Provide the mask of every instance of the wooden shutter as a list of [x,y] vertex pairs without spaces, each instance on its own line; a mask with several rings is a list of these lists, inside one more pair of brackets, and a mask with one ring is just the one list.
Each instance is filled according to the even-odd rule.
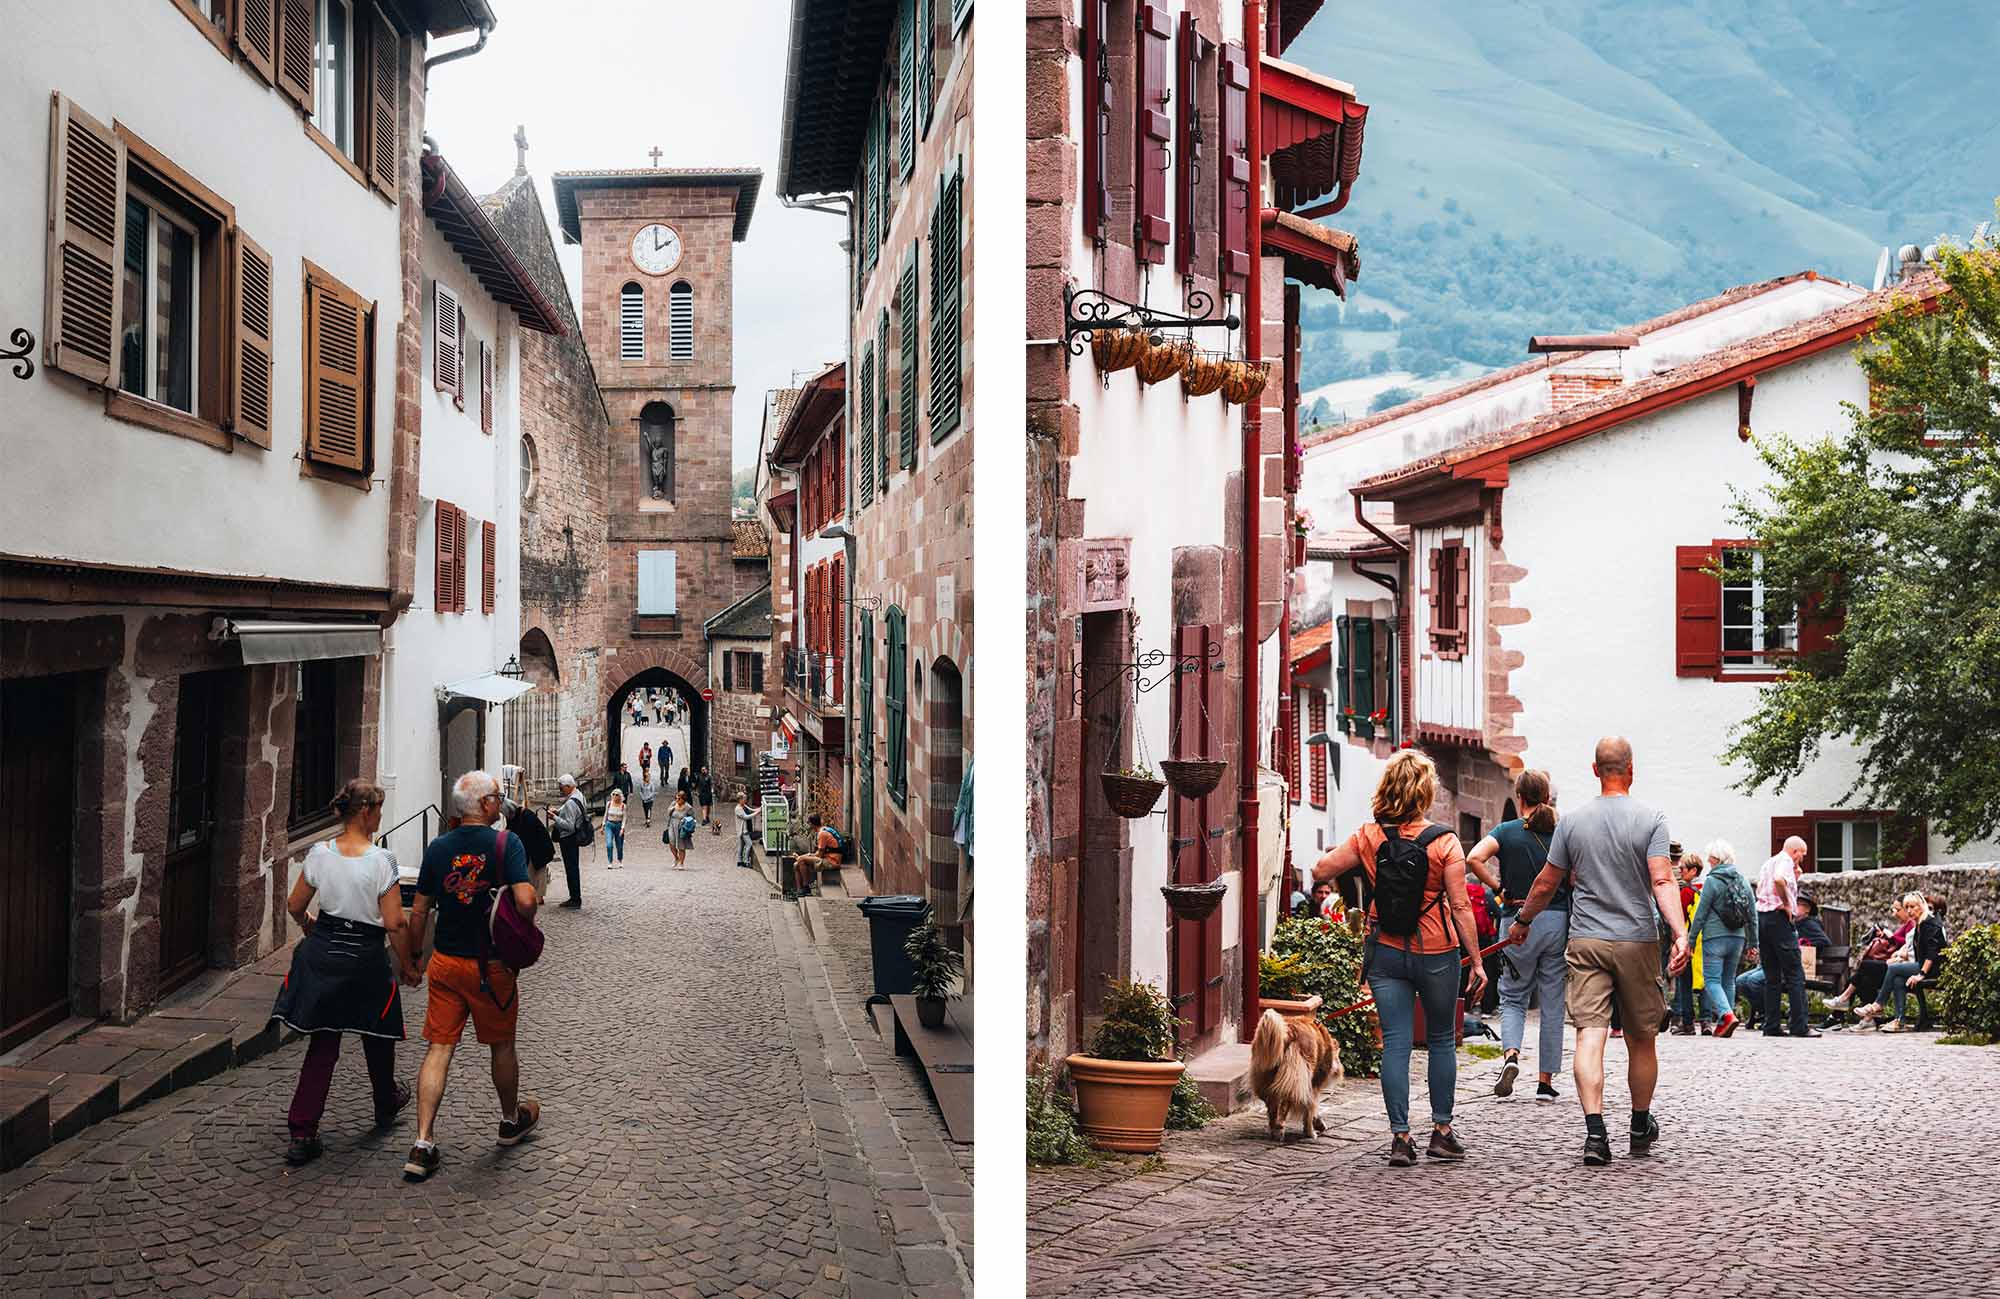
[[865,157],[863,180],[866,187],[865,205],[867,221],[863,234],[864,246],[864,268],[872,270],[878,260],[882,214],[879,201],[877,177],[883,164],[879,147],[879,105],[869,118],[866,130]]
[[47,364],[93,384],[112,386],[117,382],[121,284],[125,248],[126,146],[118,136],[58,93],[51,96],[51,140],[44,354]]
[[841,702],[844,674],[841,668],[845,658],[846,635],[846,616],[844,556],[836,555],[831,562],[829,573],[829,595],[831,614],[829,618],[830,654],[834,662],[832,679],[829,683],[829,694],[835,703]]
[[914,466],[919,423],[919,349],[920,307],[919,302],[918,241],[913,241],[905,255],[897,299],[899,320],[900,354],[900,418],[903,458],[906,465]]
[[916,50],[919,15],[919,0],[902,0],[901,10],[898,79],[898,115],[897,119],[898,175],[907,179],[913,172],[916,140],[918,134],[916,114],[917,86]]
[[273,360],[271,301],[272,262],[269,255],[239,229],[230,230],[230,253],[234,281],[235,333],[230,387],[232,429],[237,436],[267,449],[271,444],[271,395]]
[[234,43],[244,62],[268,85],[274,79],[277,42],[277,0],[235,0],[236,8]]
[[1171,81],[1173,24],[1164,4],[1156,0],[1141,0],[1138,9],[1138,98],[1135,107],[1136,176],[1135,193],[1137,204],[1134,229],[1136,251],[1141,262],[1164,263],[1171,230],[1166,186],[1173,129]]
[[1246,53],[1240,44],[1225,45],[1221,57],[1221,153],[1219,230],[1221,251],[1219,267],[1224,292],[1241,292],[1247,289],[1249,272],[1248,230],[1252,160],[1248,158],[1246,121],[1248,81]]
[[275,76],[277,87],[310,116],[314,111],[314,74],[317,62],[315,0],[277,0],[277,29]]
[[846,468],[843,440],[831,437],[824,443],[824,451],[831,463],[828,478],[830,489],[828,512],[829,518],[837,517],[845,512],[845,474]]
[[456,534],[458,524],[456,507],[440,499],[436,502],[434,510],[434,607],[439,614],[453,610],[453,592],[455,588],[454,567],[457,553]]
[[371,6],[368,27],[372,34],[367,69],[369,73],[368,169],[373,187],[392,200],[396,195],[400,147],[397,106],[397,91],[401,76],[401,37],[380,11]]
[[893,214],[891,202],[891,161],[890,150],[891,107],[886,99],[878,106],[878,149],[879,165],[877,174],[879,219],[877,228],[878,248],[887,243]]
[[[1810,823],[1806,817],[1774,817],[1770,818],[1771,834],[1771,855],[1775,854],[1782,850],[1785,840],[1790,837],[1796,836],[1806,841],[1810,850],[1812,844]],[[1754,886],[1756,880],[1755,872],[1747,872]],[[1809,851],[1807,861],[1813,861]]]
[[760,652],[752,652],[748,655],[751,677],[751,689],[753,693],[762,694],[764,690],[763,679],[764,655]]
[[1177,132],[1174,185],[1174,267],[1183,277],[1194,274],[1196,177],[1202,164],[1197,79],[1202,39],[1196,29],[1194,14],[1190,8],[1181,13],[1178,34],[1175,117]]
[[307,355],[305,454],[323,464],[363,473],[368,467],[367,349],[368,309],[357,296],[338,283],[315,274],[308,276],[306,321]]
[[1470,635],[1470,596],[1471,578],[1470,569],[1471,547],[1461,545],[1450,548],[1449,553],[1454,573],[1452,618],[1456,641],[1455,650],[1462,654],[1468,646]]
[[918,85],[917,89],[919,134],[926,134],[933,115],[933,103],[935,96],[935,0],[917,0],[920,15],[917,38]]
[[941,180],[939,201],[933,215],[931,235],[931,365],[930,378],[931,438],[936,442],[956,428],[961,420],[960,404],[962,363],[961,228],[962,164],[956,163]]
[[493,410],[493,358],[490,344],[481,339],[479,346],[480,368],[480,414],[482,431],[488,435],[494,432]]
[[1885,851],[1893,846],[1901,853],[1895,862],[1881,861],[1884,868],[1893,865],[1906,867],[1928,866],[1928,824],[1925,818],[1898,814],[1887,819],[1882,828],[1882,843]]
[[1350,703],[1357,721],[1368,721],[1376,707],[1374,621],[1366,618],[1351,618],[1348,629],[1351,645],[1349,657],[1351,678]]
[[1292,801],[1303,802],[1303,792],[1300,786],[1301,774],[1300,751],[1302,740],[1303,709],[1300,691],[1295,688],[1291,691],[1290,712],[1294,724],[1290,729],[1290,746],[1285,758],[1285,773],[1289,787]]
[[[1310,804],[1316,808],[1325,808],[1327,801],[1327,777],[1328,745],[1315,745],[1312,749],[1310,764],[1311,783],[1309,793]],[[1310,693],[1308,734],[1327,733],[1326,716],[1326,692],[1314,689]]]
[[1825,592],[1815,592],[1806,598],[1800,610],[1798,628],[1798,650],[1801,656],[1828,652],[1835,648],[1835,638],[1844,626],[1844,609],[1832,594]]
[[470,541],[467,516],[463,510],[454,506],[454,552],[452,597],[454,610],[461,613],[467,610],[467,597]]
[[723,670],[723,691],[732,693],[735,689],[734,661],[737,655],[733,652],[725,652],[721,655]]
[[458,302],[454,293],[440,281],[434,281],[433,323],[434,329],[434,380],[436,391],[458,393],[461,383],[461,368]]
[[1684,546],[1676,548],[1675,612],[1676,675],[1683,677],[1716,677],[1721,671],[1721,640],[1720,621],[1721,581],[1712,570],[1717,560],[1714,546]]
[[496,604],[497,531],[494,521],[485,521],[481,526],[483,551],[482,572],[482,612],[489,615],[494,612]]
[[1336,655],[1334,676],[1337,695],[1337,713],[1344,718],[1351,710],[1350,686],[1351,664],[1351,619],[1346,615],[1338,615],[1335,620],[1335,643]]
[[[874,377],[874,345],[872,340],[867,340],[862,349],[860,381],[858,389],[857,412],[861,433],[862,457],[862,504],[866,505],[872,500],[876,489],[877,460],[876,447]],[[886,492],[886,481],[881,485]]]
[[900,806],[906,797],[906,722],[905,667],[906,653],[904,613],[893,606],[886,616],[887,648],[885,669],[886,753],[887,782],[890,793]]
[[1082,0],[1082,49],[1083,147],[1082,151],[1083,233],[1099,245],[1105,240],[1109,197],[1106,158],[1113,93],[1105,41],[1110,27],[1109,0]]
[[870,416],[878,443],[878,490],[886,497],[897,459],[886,419],[887,405],[885,400],[889,369],[886,337],[878,332],[877,338],[871,341],[871,360],[866,380],[872,385],[879,385],[881,392],[871,385],[870,392],[874,395],[875,413]]

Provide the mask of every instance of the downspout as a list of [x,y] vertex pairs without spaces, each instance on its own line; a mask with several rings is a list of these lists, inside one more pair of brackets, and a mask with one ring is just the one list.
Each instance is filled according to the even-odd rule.
[[[1243,584],[1239,739],[1240,893],[1238,940],[1244,999],[1239,1025],[1240,1040],[1249,1042],[1254,1034],[1259,997],[1258,958],[1261,947],[1257,884],[1259,876],[1259,805],[1257,788],[1259,552],[1262,511],[1261,435],[1263,394],[1244,405],[1241,469]],[[1262,205],[1263,161],[1261,150],[1261,42],[1263,23],[1261,0],[1245,0],[1242,20],[1248,77],[1245,134],[1253,195],[1245,196],[1250,209],[1245,216],[1248,273],[1245,288],[1245,361],[1254,366],[1261,358],[1261,223],[1253,218]]]
[[[1358,561],[1352,561],[1355,572],[1387,588],[1392,594],[1398,645],[1397,679],[1393,684],[1399,709],[1400,720],[1406,735],[1414,732],[1412,700],[1407,689],[1414,648],[1410,643],[1408,610],[1403,601],[1399,583],[1394,577],[1369,573],[1361,568]],[[1351,489],[1355,519],[1362,527],[1382,540],[1398,555],[1408,559],[1411,550],[1365,516],[1363,495],[1361,489]],[[1409,579],[1414,583],[1417,579],[1412,571]]]
[[482,51],[486,44],[492,29],[492,23],[481,23],[477,30],[477,40],[473,44],[426,59],[423,66],[426,81],[431,70],[438,66],[474,55]]

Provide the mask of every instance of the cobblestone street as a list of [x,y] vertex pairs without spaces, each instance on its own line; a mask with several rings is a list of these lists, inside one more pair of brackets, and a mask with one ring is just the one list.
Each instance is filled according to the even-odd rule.
[[[1624,1052],[1616,1042],[1608,1055],[1606,1112],[1613,1131],[1613,1165],[1589,1170],[1580,1164],[1583,1127],[1568,1073],[1559,1075],[1560,1103],[1536,1104],[1530,1072],[1507,1101],[1489,1094],[1499,1063],[1462,1060],[1457,1126],[1471,1153],[1465,1164],[1388,1168],[1386,1125],[1373,1079],[1342,1084],[1328,1110],[1334,1138],[1270,1147],[1260,1106],[1192,1134],[1170,1134],[1163,1165],[1115,1160],[1097,1168],[1029,1171],[1029,1293],[1036,1296],[1593,1294],[1613,1296],[1806,1294],[1825,1299],[1894,1293],[1919,1265],[1962,1296],[2000,1296],[1990,1223],[2000,1188],[1981,1135],[2000,1096],[2000,1048],[1938,1047],[1934,1036],[1836,1033],[1818,1040],[1662,1038],[1662,1084],[1654,1105],[1664,1136],[1649,1160],[1626,1158]],[[1413,1111],[1423,1116],[1422,1054],[1417,1055]]]
[[[733,837],[700,834],[685,873],[675,869],[654,831],[634,831],[627,868],[613,872],[585,849],[583,911],[556,909],[565,892],[559,863],[542,921],[548,953],[523,979],[520,1042],[523,1094],[543,1101],[542,1125],[527,1143],[499,1149],[486,1053],[468,1038],[456,1055],[438,1126],[444,1169],[425,1184],[405,1184],[399,1170],[415,1129],[414,1108],[391,1133],[373,1134],[361,1050],[347,1043],[323,1128],[325,1156],[297,1171],[284,1165],[284,1116],[305,1046],[297,1041],[249,1065],[101,1122],[0,1179],[0,1267],[10,1299],[59,1295],[505,1294],[862,1295],[966,1293],[970,1266],[970,1153],[942,1154],[942,1122],[921,1104],[923,1077],[842,1016],[850,982],[867,983],[867,948],[816,947],[796,908],[775,899],[761,874],[735,867]],[[410,1039],[399,1047],[398,1075],[413,1084],[422,1053],[423,991],[404,990]]]

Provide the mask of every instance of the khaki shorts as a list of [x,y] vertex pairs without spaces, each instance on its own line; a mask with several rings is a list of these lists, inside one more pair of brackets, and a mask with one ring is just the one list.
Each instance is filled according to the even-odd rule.
[[1661,975],[1659,945],[1655,941],[1621,942],[1592,938],[1572,938],[1567,945],[1567,1004],[1571,1021],[1580,1029],[1610,1027],[1612,1000],[1616,997],[1624,1032],[1630,1037],[1656,1037],[1667,1007]]

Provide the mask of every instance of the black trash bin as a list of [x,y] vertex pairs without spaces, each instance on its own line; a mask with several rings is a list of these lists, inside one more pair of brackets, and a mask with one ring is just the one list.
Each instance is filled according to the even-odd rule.
[[927,908],[926,898],[919,895],[864,896],[858,903],[870,926],[875,995],[882,997],[912,993],[915,971],[904,949],[905,940],[921,922]]

